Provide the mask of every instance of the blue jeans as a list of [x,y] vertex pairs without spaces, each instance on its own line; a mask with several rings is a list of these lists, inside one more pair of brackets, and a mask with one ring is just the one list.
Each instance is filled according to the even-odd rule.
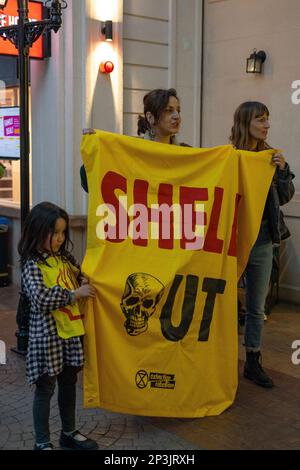
[[56,379],[58,383],[58,402],[63,431],[70,432],[75,430],[75,417],[76,395],[76,385],[78,369],[77,367],[65,366],[63,370],[58,376],[50,376],[46,374],[40,376],[36,383],[36,386],[33,405],[33,417],[36,439],[36,443],[46,443],[50,442],[49,418],[50,414],[50,401],[55,389]]
[[244,344],[247,351],[259,351],[261,346],[262,331],[264,323],[265,303],[268,290],[272,267],[273,252],[273,248],[267,222],[263,220],[258,237],[251,251],[245,272],[246,282],[246,310],[245,329]]

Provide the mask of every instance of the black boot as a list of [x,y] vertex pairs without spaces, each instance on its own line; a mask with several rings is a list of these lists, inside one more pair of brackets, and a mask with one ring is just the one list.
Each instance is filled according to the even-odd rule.
[[246,360],[244,368],[244,377],[253,381],[258,385],[267,388],[271,388],[275,386],[271,378],[266,374],[261,365],[261,355],[260,351],[255,352],[251,351],[252,352],[246,352]]

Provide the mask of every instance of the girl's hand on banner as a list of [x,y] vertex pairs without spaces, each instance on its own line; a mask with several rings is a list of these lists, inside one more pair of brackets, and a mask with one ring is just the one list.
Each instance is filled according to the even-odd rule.
[[81,298],[91,297],[94,298],[96,297],[96,290],[94,287],[87,283],[74,290],[74,295],[75,293],[76,300],[78,300]]

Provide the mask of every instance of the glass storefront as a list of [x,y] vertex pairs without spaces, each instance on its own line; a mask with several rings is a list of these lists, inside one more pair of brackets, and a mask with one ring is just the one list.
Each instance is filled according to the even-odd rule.
[[[13,57],[0,56],[0,108],[15,107],[19,106],[19,90],[17,72],[17,59]],[[4,177],[0,181],[0,203],[10,202],[19,205],[20,203],[20,160],[14,160],[2,159],[0,154],[0,162],[4,165],[6,169]]]

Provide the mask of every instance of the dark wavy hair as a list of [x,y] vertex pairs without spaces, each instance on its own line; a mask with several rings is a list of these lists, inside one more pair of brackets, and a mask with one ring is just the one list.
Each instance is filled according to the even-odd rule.
[[137,131],[138,135],[144,134],[152,129],[146,117],[146,112],[151,112],[154,118],[156,123],[158,122],[162,113],[168,105],[169,99],[172,96],[176,98],[179,101],[177,94],[177,91],[173,88],[168,89],[155,89],[149,92],[145,95],[143,99],[144,109],[144,116],[140,115],[138,117],[138,129]]
[[[266,105],[260,102],[252,101],[248,101],[239,105],[234,114],[234,121],[233,126],[231,130],[230,140],[233,145],[238,149],[249,150],[249,146],[251,142],[251,136],[249,132],[250,123],[253,118],[259,117],[265,114],[269,117],[269,111]],[[257,149],[258,151],[268,149],[271,147],[263,140],[258,142]]]
[[20,240],[18,244],[18,253],[19,251],[21,265],[23,265],[28,259],[33,258],[45,263],[43,255],[45,243],[49,234],[51,235],[50,240],[50,248],[52,244],[52,239],[55,229],[57,219],[61,218],[65,220],[66,224],[65,240],[60,249],[60,253],[66,260],[68,257],[68,253],[73,249],[73,244],[69,237],[69,217],[65,210],[50,202],[42,202],[33,207],[25,221]]

